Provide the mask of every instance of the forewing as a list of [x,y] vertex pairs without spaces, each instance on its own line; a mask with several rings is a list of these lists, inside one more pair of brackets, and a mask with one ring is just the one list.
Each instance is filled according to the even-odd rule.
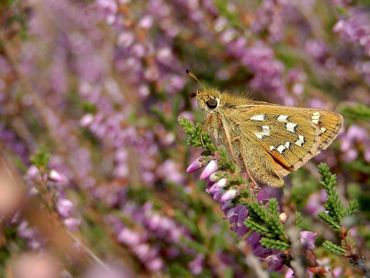
[[285,176],[290,172],[299,168],[306,162],[321,151],[330,145],[337,135],[342,124],[342,118],[340,114],[320,109],[302,108],[298,108],[264,104],[262,105],[253,105],[249,106],[245,105],[233,109],[232,119],[239,119],[241,134],[256,145],[261,146],[274,162],[280,165],[282,169],[277,169],[276,175],[281,176]]

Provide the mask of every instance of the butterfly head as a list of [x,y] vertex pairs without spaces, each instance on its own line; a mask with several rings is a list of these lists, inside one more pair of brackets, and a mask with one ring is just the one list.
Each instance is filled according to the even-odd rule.
[[200,108],[201,109],[206,112],[211,113],[209,112],[217,111],[220,105],[221,101],[221,95],[219,91],[215,89],[205,88],[207,89],[203,89],[199,90],[194,94],[191,96],[195,97]]
[[215,89],[205,87],[193,73],[186,69],[186,73],[191,77],[198,82],[202,89],[198,90],[194,93],[190,94],[193,99],[195,97],[197,101],[200,108],[201,109],[206,112],[210,113],[218,110],[219,107],[221,102],[221,95],[219,91]]

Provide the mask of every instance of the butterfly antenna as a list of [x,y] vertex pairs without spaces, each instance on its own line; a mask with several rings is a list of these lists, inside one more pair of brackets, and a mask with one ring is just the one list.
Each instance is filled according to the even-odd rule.
[[202,88],[205,89],[206,89],[206,88],[194,74],[188,69],[186,69],[186,71],[187,75],[188,75],[197,81]]

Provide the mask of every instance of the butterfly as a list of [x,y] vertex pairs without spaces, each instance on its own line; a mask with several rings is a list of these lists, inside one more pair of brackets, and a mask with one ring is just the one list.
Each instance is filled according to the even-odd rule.
[[[207,88],[204,87],[192,95],[196,100],[200,109],[206,113],[206,118],[203,124],[203,130],[211,136],[216,144],[225,146],[232,160],[238,165],[242,171],[247,173],[251,180],[256,184],[260,182],[275,187],[280,187],[284,185],[284,177],[290,173],[297,170],[308,161],[330,145],[338,134],[343,123],[343,118],[340,114],[323,109],[291,107],[252,100],[242,94],[234,94],[227,92],[221,92],[217,89]],[[192,73],[188,72],[189,75],[199,81]]]

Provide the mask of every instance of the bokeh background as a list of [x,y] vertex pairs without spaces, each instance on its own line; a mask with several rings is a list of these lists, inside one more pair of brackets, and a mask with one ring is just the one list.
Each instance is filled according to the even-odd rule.
[[[245,260],[245,252],[219,206],[204,190],[204,184],[196,176],[185,172],[189,163],[200,155],[201,150],[187,146],[183,131],[178,123],[179,115],[200,123],[203,117],[189,95],[200,86],[184,74],[188,67],[204,84],[224,90],[249,92],[252,98],[284,105],[325,108],[341,112],[346,120],[340,136],[330,148],[288,179],[283,198],[295,206],[303,215],[304,225],[312,231],[332,237],[316,217],[326,199],[319,186],[316,164],[326,162],[337,176],[339,192],[343,200],[358,199],[360,207],[353,230],[360,252],[367,257],[370,244],[369,215],[370,140],[369,135],[370,73],[370,9],[368,1],[334,0],[144,0],[5,0],[0,3],[0,144],[2,152],[1,188],[0,275],[11,277],[32,277],[24,270],[57,273],[63,277],[106,277],[106,271],[115,272],[118,277],[253,277]],[[352,275],[348,261],[330,255],[318,247],[316,251],[323,264],[336,270],[340,278]],[[285,273],[275,273],[275,277],[283,277]]]

